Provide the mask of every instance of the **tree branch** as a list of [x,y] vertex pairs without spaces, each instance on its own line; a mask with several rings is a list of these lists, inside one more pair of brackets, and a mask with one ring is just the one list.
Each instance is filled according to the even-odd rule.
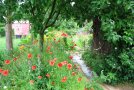
[[53,2],[51,11],[49,16],[46,22],[45,27],[46,27],[52,16],[56,5],[56,1],[58,0],[54,0]]
[[57,19],[60,14],[60,11],[59,11],[56,16],[54,20],[51,24],[47,25],[46,28],[47,28],[54,25]]
[[30,3],[31,10],[30,11],[32,14],[33,17],[35,15],[34,11],[35,13],[35,7],[32,7],[32,4]]

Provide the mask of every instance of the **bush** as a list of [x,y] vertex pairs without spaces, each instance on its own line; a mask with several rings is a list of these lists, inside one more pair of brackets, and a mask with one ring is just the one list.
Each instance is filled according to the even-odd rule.
[[126,51],[124,51],[119,54],[119,56],[118,56],[116,51],[114,54],[106,55],[107,56],[94,54],[93,55],[92,51],[87,51],[83,54],[83,58],[89,67],[91,67],[93,71],[94,71],[99,75],[103,82],[105,82],[111,84],[124,83],[122,82],[134,83],[134,62],[133,64],[134,56],[134,49]]

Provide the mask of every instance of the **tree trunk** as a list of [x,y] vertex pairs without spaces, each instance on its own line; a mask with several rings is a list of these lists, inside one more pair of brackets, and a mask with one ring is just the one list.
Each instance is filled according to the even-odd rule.
[[6,49],[8,50],[12,50],[13,49],[12,36],[12,23],[7,21],[6,27],[5,32],[6,30]]
[[39,43],[40,52],[43,52],[44,38],[44,33],[40,33],[39,36],[40,34]]
[[100,21],[99,17],[95,17],[93,21],[93,52],[94,50],[96,54],[96,52],[99,53],[105,54],[110,52],[111,51],[111,47],[112,47],[110,44],[110,43],[103,39],[104,35],[102,31],[101,30],[101,19]]
[[98,51],[100,48],[100,44],[99,46],[100,42],[100,34],[101,22],[98,17],[95,17],[93,21],[93,51]]

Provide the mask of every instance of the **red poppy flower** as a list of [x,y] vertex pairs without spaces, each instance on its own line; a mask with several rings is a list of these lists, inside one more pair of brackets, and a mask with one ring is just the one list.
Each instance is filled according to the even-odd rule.
[[33,65],[32,68],[32,70],[36,70],[36,65]]
[[16,57],[12,60],[16,61],[18,59]]
[[73,56],[69,56],[69,59],[73,59]]
[[62,63],[58,63],[58,67],[61,68],[63,66]]
[[2,73],[3,76],[8,76],[9,72],[8,70],[3,70]]
[[30,80],[29,82],[30,84],[34,84],[34,80]]
[[54,66],[55,62],[53,61],[49,61],[49,65],[52,66]]
[[0,68],[0,73],[2,73],[3,69]]
[[79,83],[82,79],[80,76],[78,79],[78,81]]
[[67,67],[69,70],[72,69],[72,64],[67,64]]
[[75,76],[77,74],[74,72],[72,72],[72,76]]
[[63,77],[61,81],[62,82],[66,82],[67,78],[68,77]]
[[5,60],[5,64],[10,64],[10,60]]
[[47,77],[49,78],[50,76],[51,75],[47,73],[46,76]]
[[28,59],[31,59],[32,58],[32,54],[30,52],[27,56]]
[[38,76],[38,79],[42,79],[42,76]]
[[61,36],[66,37],[68,37],[68,34],[64,33],[62,33]]

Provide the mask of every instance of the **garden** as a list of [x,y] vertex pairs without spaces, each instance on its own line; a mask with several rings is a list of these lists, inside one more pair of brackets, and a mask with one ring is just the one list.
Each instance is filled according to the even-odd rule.
[[37,0],[2,0],[0,3],[0,69],[0,90],[134,90],[134,20],[133,22],[134,14],[134,0],[119,0],[115,1],[109,0],[61,0]]

